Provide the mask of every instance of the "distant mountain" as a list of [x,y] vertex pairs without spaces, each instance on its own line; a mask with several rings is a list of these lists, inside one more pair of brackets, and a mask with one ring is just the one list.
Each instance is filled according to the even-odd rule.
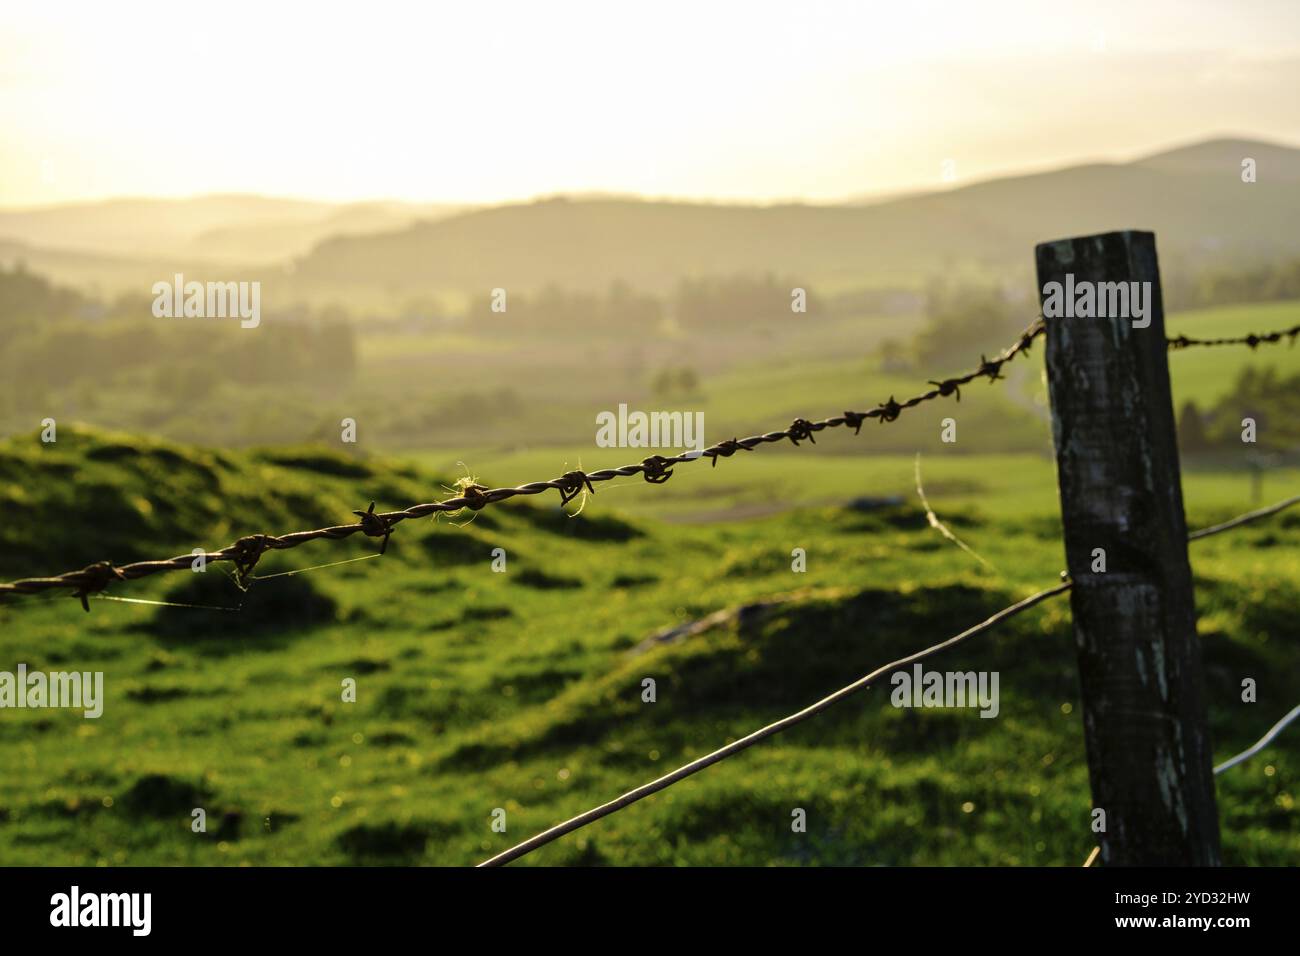
[[121,199],[20,210],[0,210],[0,238],[39,249],[95,255],[238,262],[270,262],[304,254],[316,243],[331,235],[351,235],[400,229],[419,218],[433,219],[468,208],[464,206],[378,202],[339,204],[246,195],[215,195],[184,199]]
[[1258,177],[1262,181],[1282,181],[1294,183],[1300,180],[1300,150],[1285,146],[1258,141],[1225,138],[1202,142],[1162,152],[1138,161],[1132,164],[1157,171],[1201,175],[1216,175],[1224,169],[1240,169],[1243,159],[1250,158],[1256,160]]
[[315,245],[331,237],[358,236],[401,229],[419,220],[432,221],[465,211],[469,206],[443,204],[406,204],[394,202],[370,202],[327,207],[324,215],[307,221],[289,220],[247,222],[210,229],[195,237],[189,247],[195,255],[216,259],[268,262],[284,260],[306,254]]
[[[179,200],[122,200],[25,211],[0,211],[0,261],[20,260],[60,281],[112,291],[140,286],[172,271],[224,270],[275,279],[277,300],[398,304],[427,296],[481,295],[496,286],[526,292],[551,284],[575,290],[601,290],[620,278],[645,291],[664,291],[684,277],[771,273],[830,294],[858,289],[918,287],[930,276],[973,275],[1026,287],[1032,274],[1033,246],[1047,239],[1126,228],[1155,230],[1166,278],[1186,277],[1206,269],[1237,269],[1300,256],[1300,149],[1250,140],[1217,138],[1124,163],[1096,163],[984,181],[944,191],[891,197],[868,203],[755,205],[650,200],[592,195],[481,208],[384,202],[335,204],[235,195]],[[1257,162],[1257,183],[1241,182],[1241,161],[1248,156]]]
[[[955,189],[861,205],[731,205],[615,199],[556,199],[477,210],[381,234],[327,239],[297,263],[295,280],[418,292],[438,290],[532,289],[550,283],[577,288],[601,288],[618,278],[647,289],[663,289],[686,275],[770,272],[830,289],[914,283],[928,276],[969,269],[1018,281],[1029,274],[1034,244],[1048,239],[1123,228],[1155,230],[1165,268],[1177,272],[1212,265],[1230,267],[1300,255],[1300,150],[1259,141],[1211,140],[1122,164],[1093,164],[987,181]],[[1258,183],[1240,181],[1243,156],[1258,160]]]
[[[10,269],[20,265],[30,271],[94,295],[112,297],[126,291],[142,296],[150,293],[153,283],[179,272],[191,271],[199,264],[158,257],[105,255],[36,247],[0,238],[0,267]],[[224,275],[203,278],[230,278]]]

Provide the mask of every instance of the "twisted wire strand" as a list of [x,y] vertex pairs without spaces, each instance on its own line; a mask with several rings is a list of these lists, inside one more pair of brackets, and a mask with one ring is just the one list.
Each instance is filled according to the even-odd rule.
[[1251,333],[1243,336],[1201,339],[1180,335],[1168,339],[1168,347],[1175,350],[1198,346],[1207,347],[1242,344],[1254,349],[1263,344],[1275,344],[1287,338],[1292,347],[1300,335],[1300,323],[1289,328],[1268,333]]
[[[982,356],[978,367],[967,374],[930,382],[933,387],[900,403],[894,396],[865,412],[848,411],[816,422],[798,418],[787,428],[741,439],[727,439],[699,451],[689,451],[673,456],[652,455],[635,464],[586,472],[576,470],[547,481],[537,481],[517,486],[489,489],[472,482],[458,488],[459,494],[445,500],[413,505],[405,510],[376,513],[372,502],[369,510],[353,512],[361,519],[357,523],[278,535],[256,534],[243,537],[227,547],[202,555],[206,562],[232,562],[235,566],[239,582],[246,586],[253,568],[264,553],[291,549],[319,539],[339,540],[360,533],[387,541],[395,526],[406,520],[468,508],[474,511],[519,496],[533,496],[552,490],[558,491],[564,505],[583,492],[595,493],[594,484],[640,474],[650,484],[662,484],[672,476],[675,467],[708,457],[716,467],[718,460],[764,445],[788,440],[797,447],[804,439],[815,444],[815,434],[825,429],[852,426],[858,434],[864,421],[893,422],[906,410],[941,397],[954,396],[960,401],[960,388],[982,377],[992,382],[1002,378],[1001,367],[1029,348],[1046,329],[1041,317],[1022,332],[1015,342],[992,359]],[[27,578],[0,584],[0,598],[7,594],[32,594],[59,588],[69,588],[88,610],[86,597],[119,581],[130,581],[152,575],[189,568],[199,555],[186,554],[167,559],[141,561],[119,566],[103,561],[55,576]]]
[[[960,401],[960,388],[980,378],[998,382],[1004,365],[1029,348],[1047,328],[1041,315],[1007,348],[991,359],[981,355],[979,366],[964,375],[929,381],[931,388],[899,403],[893,396],[868,411],[850,411],[818,421],[797,418],[787,428],[745,438],[724,440],[700,451],[689,451],[673,456],[652,455],[637,463],[590,472],[575,470],[548,481],[537,481],[517,486],[490,489],[470,482],[456,496],[440,501],[417,504],[400,511],[375,513],[373,501],[367,511],[355,511],[356,523],[276,535],[250,534],[219,550],[202,554],[205,562],[233,562],[241,587],[252,581],[252,570],[265,552],[291,549],[316,540],[340,540],[359,533],[383,539],[379,553],[383,554],[395,526],[405,520],[468,508],[475,511],[517,496],[533,496],[552,490],[559,491],[562,506],[584,492],[595,494],[594,484],[640,474],[650,484],[663,484],[673,475],[675,467],[708,457],[716,468],[718,460],[764,445],[788,440],[797,447],[804,439],[815,444],[815,434],[829,428],[852,426],[856,435],[869,418],[881,423],[897,421],[902,412],[932,400],[951,396]],[[59,588],[69,589],[89,611],[87,597],[115,583],[188,568],[199,556],[191,553],[167,559],[140,561],[118,566],[106,560],[54,576],[24,578],[0,585],[0,600],[9,595],[28,595]],[[1299,325],[1283,330],[1229,338],[1198,340],[1183,336],[1167,339],[1169,348],[1245,344],[1253,347],[1289,339],[1293,345],[1300,332]]]

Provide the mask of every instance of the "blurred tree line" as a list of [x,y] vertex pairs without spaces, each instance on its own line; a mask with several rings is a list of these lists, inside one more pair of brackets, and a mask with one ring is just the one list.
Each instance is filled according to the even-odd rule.
[[117,386],[132,390],[137,404],[177,404],[202,397],[221,385],[335,385],[351,381],[357,366],[355,336],[349,320],[335,310],[331,316],[264,314],[259,328],[241,329],[238,319],[159,319],[152,315],[152,296],[124,297],[106,303],[60,287],[20,267],[0,270],[0,410],[25,415],[42,410],[54,395],[84,396]]
[[1189,276],[1182,270],[1173,271],[1172,278],[1163,280],[1165,309],[1186,309],[1243,303],[1276,301],[1300,299],[1300,258],[1250,269],[1226,270]]
[[650,382],[651,391],[657,398],[668,399],[696,398],[700,396],[700,377],[693,367],[685,365],[669,365],[656,372]]
[[927,287],[924,300],[924,322],[910,341],[895,339],[885,340],[879,351],[883,370],[893,372],[917,370],[938,374],[958,368],[972,367],[981,354],[990,356],[1007,345],[1031,323],[1037,307],[1014,301],[1001,287],[935,279]]
[[[824,305],[807,284],[791,279],[782,279],[770,274],[759,276],[743,276],[688,278],[679,281],[672,296],[671,311],[679,325],[686,329],[724,326],[742,328],[749,324],[788,322],[801,315],[816,316],[826,314]],[[802,313],[794,310],[796,289],[803,290]]]
[[615,281],[602,293],[562,289],[552,284],[534,293],[506,291],[505,311],[493,310],[493,294],[483,293],[472,300],[466,312],[466,319],[522,326],[545,332],[581,331],[591,333],[605,330],[618,336],[664,328],[666,321],[687,332],[787,321],[801,316],[792,310],[794,289],[804,289],[804,313],[814,315],[825,312],[824,303],[804,284],[767,274],[759,276],[736,276],[683,278],[669,295],[659,296],[635,290],[627,282]]
[[[1014,297],[998,286],[940,279],[929,282],[924,293],[924,324],[910,340],[901,338],[886,340],[878,351],[885,371],[928,371],[933,367],[945,370],[970,363],[972,358],[1007,345],[1013,336],[1027,326],[1039,309],[1036,302]],[[1300,299],[1300,258],[1252,269],[1187,275],[1186,271],[1172,267],[1162,285],[1166,311],[1243,303]]]
[[658,326],[663,318],[663,303],[655,297],[636,292],[627,283],[615,282],[603,294],[563,289],[552,284],[535,293],[513,292],[506,288],[503,304],[489,291],[470,299],[465,318],[477,322],[491,321],[494,326],[522,327],[539,332],[559,334],[570,331],[596,332],[605,329],[622,334],[631,329],[644,331]]
[[[1202,409],[1193,401],[1185,401],[1178,414],[1178,435],[1180,448],[1186,454],[1239,450],[1286,451],[1300,448],[1300,374],[1282,378],[1275,367],[1247,366],[1237,375],[1231,391],[1207,409]],[[1243,421],[1248,417],[1256,424],[1256,440],[1254,445],[1242,441]]]

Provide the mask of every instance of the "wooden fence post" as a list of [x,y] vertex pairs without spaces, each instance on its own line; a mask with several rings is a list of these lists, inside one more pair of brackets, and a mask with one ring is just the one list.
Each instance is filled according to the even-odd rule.
[[[1037,272],[1047,329],[1046,359],[1068,571],[1074,583],[1071,599],[1093,807],[1105,811],[1104,831],[1098,833],[1103,865],[1219,865],[1220,847],[1201,653],[1196,623],[1155,241],[1152,232],[1124,231],[1043,243],[1036,247]],[[1145,300],[1134,300],[1130,283],[1149,283]],[[1102,283],[1123,283],[1130,294],[1125,309],[1119,287]],[[1091,282],[1092,308],[1082,299]],[[1145,316],[1137,318],[1137,303],[1145,302]]]

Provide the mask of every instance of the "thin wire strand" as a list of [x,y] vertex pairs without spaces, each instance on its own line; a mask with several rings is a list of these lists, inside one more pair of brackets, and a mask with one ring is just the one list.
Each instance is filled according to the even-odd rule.
[[920,463],[921,457],[919,451],[915,458],[914,468],[917,493],[926,512],[928,524],[946,538],[979,562],[989,570],[1001,574],[998,570],[988,561],[955,535],[937,516],[930,504],[922,486]]
[[1300,703],[1285,716],[1270,728],[1268,732],[1250,747],[1214,768],[1214,774],[1219,774],[1247,760],[1269,745],[1276,736],[1300,715]]
[[1189,536],[1189,541],[1196,540],[1216,534],[1282,511],[1300,502],[1300,495],[1296,495],[1261,509],[1241,515],[1221,524],[1193,532]]
[[375,553],[323,564],[264,575],[250,575],[250,580],[262,581],[282,577],[296,575],[327,568],[335,567],[356,562],[380,557],[379,553]]
[[[1067,579],[1060,584],[1042,591],[1006,608],[977,625],[951,638],[883,666],[798,712],[785,717],[649,783],[636,788],[611,801],[569,819],[479,864],[480,867],[499,866],[513,861],[542,846],[674,784],[763,740],[811,717],[869,686],[880,677],[897,669],[928,658],[965,641],[1041,602],[1069,590],[1073,583]],[[1189,541],[1203,538],[1276,513],[1300,501],[1298,496],[1217,526],[1190,534]]]
[[89,600],[100,600],[147,605],[169,607],[223,611],[240,611],[243,607],[230,607],[193,604],[108,595],[90,595]]
[[1067,581],[1039,592],[998,612],[984,621],[946,640],[882,666],[798,712],[787,716],[651,782],[636,788],[611,801],[561,823],[479,864],[483,867],[499,866],[512,861],[556,839],[655,793],[767,738],[816,715],[868,687],[881,677],[897,669],[923,660],[966,641],[1001,622],[1069,589],[1072,584]]

